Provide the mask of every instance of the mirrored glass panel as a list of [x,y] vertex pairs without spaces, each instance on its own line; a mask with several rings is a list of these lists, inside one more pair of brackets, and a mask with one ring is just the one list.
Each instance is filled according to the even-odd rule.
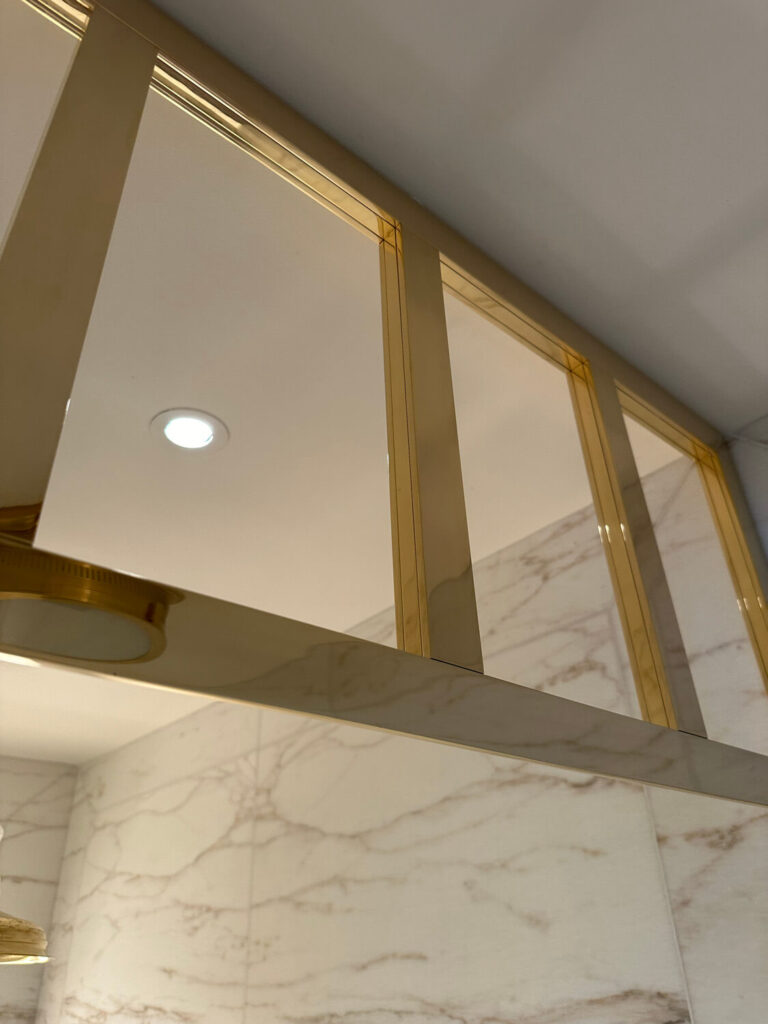
[[754,654],[696,461],[631,417],[625,419],[655,533],[707,731],[710,738],[768,753],[768,697]]
[[466,504],[485,667],[488,674],[624,714],[640,716],[636,693],[600,536],[565,372],[447,292],[446,310]]
[[386,421],[378,253],[375,243],[159,94],[150,91],[35,541],[42,548],[341,631],[376,618],[373,640],[394,642]]
[[49,20],[22,0],[3,0],[0,10],[0,241],[4,238],[12,220],[33,162],[77,47],[77,40],[65,30]]

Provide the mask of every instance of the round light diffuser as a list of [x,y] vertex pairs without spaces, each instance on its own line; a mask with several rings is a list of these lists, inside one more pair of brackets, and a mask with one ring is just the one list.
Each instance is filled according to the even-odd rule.
[[149,424],[152,432],[178,448],[190,451],[211,451],[222,447],[228,439],[229,435],[225,424],[215,416],[199,410],[184,408],[172,408],[157,414]]
[[96,662],[140,662],[157,657],[165,647],[164,627],[168,606],[179,599],[179,595],[149,581],[37,550],[8,544],[0,544],[0,645],[6,654],[28,657],[44,654],[69,663]]

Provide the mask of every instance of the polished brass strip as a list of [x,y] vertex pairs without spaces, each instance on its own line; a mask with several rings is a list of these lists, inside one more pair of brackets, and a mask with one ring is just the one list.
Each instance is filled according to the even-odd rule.
[[429,636],[418,483],[414,453],[413,419],[409,412],[412,402],[407,362],[408,358],[403,318],[400,262],[394,230],[388,232],[383,223],[380,251],[385,379],[386,387],[391,516],[397,636],[399,648],[414,654],[429,656]]
[[676,728],[678,724],[673,703],[666,684],[663,661],[640,571],[621,488],[608,444],[607,433],[590,371],[586,364],[574,363],[569,376],[572,399],[599,524],[600,535],[610,570],[643,718],[656,724]]
[[631,416],[694,460],[697,466],[734,588],[737,601],[766,690],[768,690],[768,610],[764,588],[729,487],[721,459],[717,452],[691,435],[627,390],[619,389],[621,407]]
[[321,168],[314,165],[302,154],[262,126],[250,121],[241,113],[161,56],[153,76],[152,88],[263,164],[310,197],[376,241],[380,239],[379,226],[381,221],[389,221],[387,214]]
[[512,334],[519,341],[560,368],[568,369],[573,359],[580,359],[579,353],[573,350],[509,305],[500,296],[469,276],[449,260],[441,258],[442,281],[447,291],[464,302],[495,325]]
[[0,488],[0,507],[39,503],[45,491],[120,198],[156,56],[153,47],[99,9],[91,16],[41,147],[0,259],[0,434],[5,440]]
[[[588,706],[533,689],[310,625],[187,591],[178,593],[178,602],[169,606],[165,626],[166,648],[152,661],[125,664],[81,662],[78,668],[221,699],[280,708],[585,772],[768,806],[768,757]],[[55,656],[30,653],[45,663],[57,663]]]
[[88,22],[88,19],[92,9],[91,5],[75,0],[22,0],[29,6],[33,8],[50,20],[78,38],[82,37]]
[[669,587],[626,426],[615,380],[600,369],[595,367],[589,375],[596,412],[600,419],[605,438],[605,458],[611,462],[611,473],[618,485],[617,501],[631,547],[630,561],[648,626],[648,641],[652,646],[657,666],[657,683],[667,706],[671,705],[678,728],[697,735],[706,736],[705,726]]
[[[635,499],[628,493],[622,496],[620,481],[613,466],[614,454],[609,447],[609,437],[598,404],[593,380],[584,360],[577,354],[506,305],[499,297],[443,259],[442,278],[446,289],[538,354],[567,372],[574,410],[598,519],[600,534],[609,567],[626,640],[642,714],[648,720],[664,726],[680,727],[673,699],[668,690],[662,651],[655,633],[650,605],[646,597],[632,535],[631,521],[624,509],[626,498]],[[703,735],[703,721],[693,713],[686,713],[687,731]],[[681,645],[676,662],[672,663],[682,677],[690,674]],[[698,706],[693,692],[694,711]]]
[[482,672],[482,657],[460,462],[438,252],[408,230],[382,228],[381,257],[390,453],[390,475],[400,629],[403,649]]

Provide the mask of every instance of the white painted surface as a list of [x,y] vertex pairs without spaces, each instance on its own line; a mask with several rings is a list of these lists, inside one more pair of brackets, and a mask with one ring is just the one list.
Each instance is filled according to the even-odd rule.
[[205,698],[47,666],[28,667],[8,664],[0,660],[0,754],[10,757],[79,764],[119,747],[210,702]]

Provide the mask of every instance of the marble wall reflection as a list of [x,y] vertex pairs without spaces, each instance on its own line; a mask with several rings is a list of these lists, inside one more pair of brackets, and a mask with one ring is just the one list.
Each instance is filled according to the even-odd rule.
[[644,477],[643,487],[654,524],[657,539],[708,735],[722,742],[768,754],[768,699],[722,551],[696,465],[688,457],[680,457],[662,469]]
[[[36,1016],[2,1017],[46,1024],[134,1024],[138,1022],[253,1024],[640,1024],[764,1024],[768,982],[764,968],[768,951],[768,816],[758,809],[559,770],[277,711],[214,703],[79,770],[52,925],[53,963],[47,967]],[[595,578],[600,550],[591,510],[584,510],[478,565],[489,671],[617,710],[632,710],[621,639],[608,593],[584,612],[571,597],[578,579]],[[359,634],[382,640],[392,623],[386,612],[358,628]],[[662,470],[659,488],[677,478]],[[746,711],[737,700],[733,722]]]
[[[0,756],[0,821],[4,834],[0,846],[0,906],[4,912],[30,920],[46,929],[50,928],[70,815],[76,771],[72,766],[55,763]],[[0,1023],[5,1024],[25,1024],[35,1021],[39,992],[45,968],[41,966],[0,967]]]

